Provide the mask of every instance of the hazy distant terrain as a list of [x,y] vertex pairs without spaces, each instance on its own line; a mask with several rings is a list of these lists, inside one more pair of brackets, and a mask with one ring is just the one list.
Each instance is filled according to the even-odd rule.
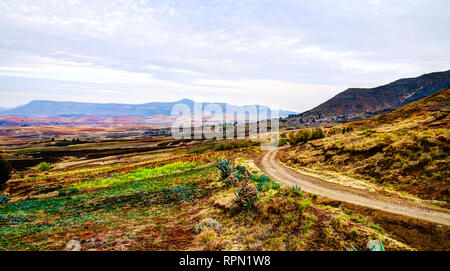
[[[188,105],[192,113],[194,110],[194,101],[187,99],[183,99],[175,102],[153,102],[142,104],[110,104],[90,103],[68,102],[42,101],[33,101],[27,104],[1,113],[0,115],[20,116],[29,117],[142,117],[150,117],[156,115],[170,115],[174,106],[178,104],[183,104]],[[229,105],[225,103],[203,103],[203,108],[209,105],[214,104],[219,105],[224,113],[226,110],[227,106],[235,110],[245,110],[251,109],[253,105],[247,105],[241,106]],[[285,117],[296,112],[290,111],[280,110],[280,116]],[[268,107],[261,105],[255,105],[260,110],[266,109],[270,112]]]

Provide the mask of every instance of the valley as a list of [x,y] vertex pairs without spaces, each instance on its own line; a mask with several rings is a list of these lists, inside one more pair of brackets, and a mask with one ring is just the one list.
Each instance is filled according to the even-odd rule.
[[[129,123],[99,124],[41,125],[1,127],[0,155],[12,167],[12,176],[2,187],[0,198],[0,250],[70,250],[73,242],[80,243],[80,250],[193,250],[282,251],[373,250],[377,248],[367,246],[369,240],[377,242],[386,250],[450,250],[449,177],[449,124],[450,88],[445,88],[419,100],[367,119],[341,123],[298,127],[282,125],[280,131],[270,131],[250,139],[249,126],[245,126],[246,139],[173,139],[169,128],[136,123],[126,118]],[[280,137],[279,146],[265,151],[260,145],[276,134]]]

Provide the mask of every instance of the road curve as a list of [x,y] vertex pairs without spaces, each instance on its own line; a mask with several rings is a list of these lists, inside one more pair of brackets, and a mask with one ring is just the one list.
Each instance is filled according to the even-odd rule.
[[318,178],[302,174],[284,166],[277,161],[276,156],[281,149],[288,148],[289,146],[278,148],[263,153],[262,157],[257,161],[257,165],[271,178],[280,182],[293,185],[298,184],[304,191],[324,196],[333,200],[337,200],[374,209],[376,209],[400,215],[428,221],[441,224],[448,226],[450,225],[450,215],[448,212],[435,210],[403,199],[388,197],[379,193],[375,193],[328,182]]

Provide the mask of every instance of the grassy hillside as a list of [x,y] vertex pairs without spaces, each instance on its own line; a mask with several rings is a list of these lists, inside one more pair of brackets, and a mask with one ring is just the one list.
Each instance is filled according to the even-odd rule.
[[[328,137],[312,141],[291,148],[281,156],[282,161],[291,166],[301,169],[308,169],[318,172],[335,174],[358,179],[403,191],[420,197],[424,199],[435,199],[450,202],[450,159],[448,155],[450,151],[450,87],[425,98],[402,107],[390,113],[367,120],[353,122],[328,129]],[[348,128],[345,133],[341,132],[344,127]]]
[[[87,169],[64,168],[65,162],[52,165],[50,171],[42,172],[30,170],[14,176],[21,176],[8,182],[4,191],[10,200],[0,202],[0,250],[64,250],[69,240],[80,241],[82,250],[315,250],[344,250],[352,245],[359,250],[364,250],[368,239],[381,239],[387,250],[408,250],[412,248],[381,227],[368,216],[328,203],[315,195],[302,192],[300,188],[284,187],[262,175],[251,159],[259,153],[259,147],[251,144],[228,144],[237,148],[222,148],[222,143],[208,145],[200,150],[196,145],[164,157],[159,153],[153,159],[150,155],[145,161],[134,159],[132,153],[120,159],[120,164],[108,165],[100,163]],[[218,158],[228,158],[240,170],[247,169],[246,177],[229,182],[221,177],[219,170],[214,165]],[[248,191],[256,192],[256,199],[250,204],[245,204],[241,196],[244,185]]]

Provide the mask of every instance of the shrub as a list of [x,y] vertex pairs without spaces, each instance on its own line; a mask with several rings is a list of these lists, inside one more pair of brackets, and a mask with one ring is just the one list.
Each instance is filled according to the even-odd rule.
[[278,144],[278,146],[283,146],[287,144],[288,142],[286,139],[282,138],[280,138]]
[[302,129],[296,133],[292,133],[292,132],[288,134],[288,140],[292,145],[296,145],[300,143],[305,143],[309,141],[309,140],[313,140],[320,139],[325,137],[325,135],[322,129],[320,128],[316,128],[311,131],[311,130],[307,129],[303,126]]
[[0,156],[0,187],[3,183],[4,185],[11,177],[11,167],[9,163],[4,158]]
[[244,148],[253,146],[258,145],[258,142],[246,141],[235,141],[227,142],[229,141],[225,141],[219,143],[214,146],[214,150],[217,151],[229,150],[239,148]]
[[44,161],[45,162],[41,162],[39,165],[39,171],[43,172],[45,171],[49,171],[51,168],[49,164]]
[[297,204],[297,208],[300,213],[304,213],[303,212],[306,208],[312,204],[311,201],[307,200],[300,200],[296,202]]
[[299,131],[295,133],[292,133],[292,132],[288,134],[288,140],[292,145],[296,145],[300,143],[305,143],[310,139],[311,135],[311,134],[310,130],[309,130],[304,127],[301,127],[303,128]]
[[318,128],[314,129],[311,135],[311,140],[320,139],[325,137],[325,134],[324,134],[322,129],[321,128]]

